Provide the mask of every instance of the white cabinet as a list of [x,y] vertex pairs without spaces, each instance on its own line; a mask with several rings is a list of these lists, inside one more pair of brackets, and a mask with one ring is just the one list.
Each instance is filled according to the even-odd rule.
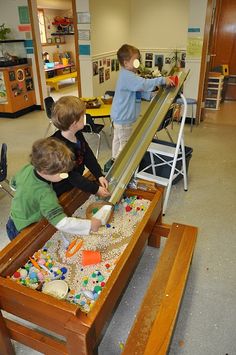
[[224,76],[218,73],[216,73],[210,72],[209,74],[208,81],[207,92],[205,100],[205,108],[214,110],[218,110],[220,105],[221,98],[221,94],[223,86]]

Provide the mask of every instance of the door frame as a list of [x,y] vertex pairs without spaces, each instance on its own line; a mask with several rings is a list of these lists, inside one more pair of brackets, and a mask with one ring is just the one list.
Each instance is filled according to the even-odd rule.
[[198,98],[197,100],[199,104],[197,106],[196,116],[197,120],[197,124],[204,120],[205,110],[205,100],[208,77],[208,74],[210,70],[211,58],[211,52],[212,46],[214,42],[215,26],[215,20],[216,16],[215,16],[217,5],[217,0],[208,0],[207,4],[205,24],[203,44],[201,60],[200,74],[199,79]]
[[[30,20],[31,26],[32,38],[34,50],[35,63],[36,67],[36,72],[38,83],[39,94],[40,100],[40,104],[42,111],[44,108],[44,100],[43,87],[42,82],[44,82],[44,78],[42,78],[42,69],[41,71],[43,65],[41,53],[39,53],[37,42],[35,27],[38,26],[38,23],[33,15],[33,8],[32,3],[36,0],[27,0],[28,4]],[[73,23],[74,29],[74,39],[75,61],[75,67],[77,74],[77,82],[78,96],[81,97],[81,91],[82,93],[81,86],[80,66],[79,53],[78,35],[77,26],[77,21],[76,4],[76,0],[71,0],[72,12]],[[41,41],[40,44],[41,46]]]

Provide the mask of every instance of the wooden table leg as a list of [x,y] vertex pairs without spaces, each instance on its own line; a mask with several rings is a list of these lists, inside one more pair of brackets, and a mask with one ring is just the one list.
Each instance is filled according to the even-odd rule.
[[0,312],[0,330],[1,328],[0,335],[0,351],[1,355],[14,355],[15,353],[7,328],[5,323],[4,318],[1,311]]
[[92,329],[85,325],[81,324],[78,320],[79,319],[71,319],[66,323],[65,328],[67,334],[66,337],[66,341],[68,353],[68,355],[96,355],[97,353],[96,340],[95,334],[92,334]]

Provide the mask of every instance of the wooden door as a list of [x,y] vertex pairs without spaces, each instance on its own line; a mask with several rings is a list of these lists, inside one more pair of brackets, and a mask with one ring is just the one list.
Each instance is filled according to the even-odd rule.
[[226,63],[229,67],[229,74],[236,75],[236,12],[236,0],[219,0],[217,7],[216,20],[212,50],[215,55],[216,56],[212,57],[211,66],[213,68],[221,65]]
[[214,38],[212,46],[212,50],[215,55],[212,57],[211,64],[211,68],[219,67],[225,64],[228,65],[229,71],[229,76],[225,80],[225,90],[224,96],[225,100],[236,100],[236,79],[235,81],[236,73],[236,19],[236,0],[220,0],[217,8],[216,25],[215,24]]

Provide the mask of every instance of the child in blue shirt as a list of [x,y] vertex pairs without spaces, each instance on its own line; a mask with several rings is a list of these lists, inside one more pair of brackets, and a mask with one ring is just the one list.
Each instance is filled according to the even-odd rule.
[[137,75],[137,70],[140,64],[139,60],[140,58],[140,50],[131,45],[123,44],[117,53],[118,60],[121,66],[119,77],[117,82],[111,110],[111,118],[113,122],[114,134],[112,145],[112,159],[113,161],[119,154],[127,142],[132,132],[134,124],[140,113],[141,107],[141,98],[142,92],[149,92],[158,86],[163,85],[168,85],[173,86],[174,84],[170,78],[166,77],[159,77],[151,79],[146,79]]

